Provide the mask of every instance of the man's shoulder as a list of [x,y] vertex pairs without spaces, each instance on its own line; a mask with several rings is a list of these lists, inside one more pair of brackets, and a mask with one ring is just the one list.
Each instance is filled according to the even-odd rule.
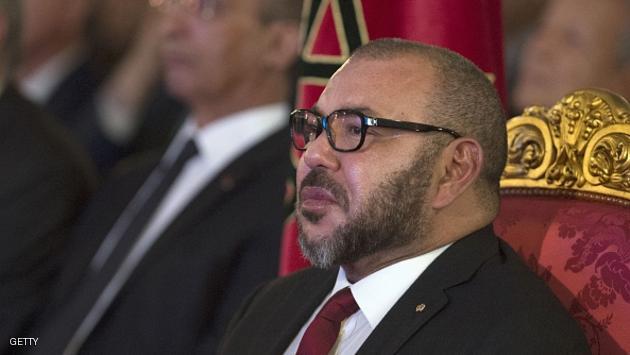
[[543,309],[552,310],[565,316],[566,312],[550,289],[541,278],[529,269],[522,260],[507,243],[498,238],[496,254],[484,261],[467,282],[446,289],[447,294],[456,294],[463,300],[469,298],[479,307],[486,307],[494,313],[510,310],[512,314],[522,312],[530,315]]
[[[578,326],[544,282],[528,269],[517,254],[505,243],[495,237],[490,228],[484,228],[455,243],[434,261],[391,310],[374,332],[368,347],[380,350],[390,346],[386,339],[398,337],[404,330],[417,329],[418,323],[422,325],[421,331],[409,338],[401,353],[415,353],[419,347],[425,349],[427,353],[584,353],[587,348],[583,335]],[[448,341],[442,338],[445,331],[449,333]],[[424,304],[421,311],[416,307]]]
[[490,259],[480,267],[472,284],[481,286],[487,292],[496,296],[500,294],[508,294],[511,296],[505,300],[507,301],[529,300],[531,302],[535,300],[554,303],[558,303],[557,298],[553,294],[551,290],[545,282],[528,267],[521,258],[507,243],[498,238],[498,252],[496,256]]
[[[276,166],[285,168],[290,162],[290,143],[287,132],[289,127],[284,126],[274,131],[269,133],[243,151],[241,154],[234,159],[231,165],[238,164],[245,164],[249,166],[264,167],[259,171],[266,171]],[[284,174],[288,173],[285,170]]]
[[[471,326],[476,324],[479,338],[485,340],[479,344],[480,347],[499,348],[503,346],[510,347],[517,344],[526,344],[531,349],[567,349],[571,347],[578,350],[585,348],[584,338],[577,324],[544,281],[530,270],[508,244],[499,239],[497,254],[482,264],[473,277],[467,282],[446,290],[452,310],[462,325],[468,320]],[[446,314],[451,314],[447,306]]]
[[15,166],[15,172],[22,172],[28,175],[21,177],[12,176],[12,179],[28,180],[33,179],[58,179],[72,182],[76,188],[87,186],[91,189],[96,184],[96,174],[93,166],[86,153],[75,138],[65,127],[61,126],[56,118],[45,112],[39,107],[27,100],[12,87],[8,87],[3,96],[2,114],[4,122],[0,140],[4,147],[3,152],[10,163],[9,166]]
[[[250,296],[233,318],[225,338],[221,354],[246,353],[260,353],[260,346],[264,346],[266,351],[273,344],[271,353],[277,350],[286,348],[292,339],[332,287],[336,278],[336,270],[324,270],[309,268],[272,281],[262,286]],[[266,324],[261,329],[260,324]]]
[[290,305],[294,304],[295,300],[303,300],[306,298],[313,298],[315,295],[328,292],[333,285],[336,275],[336,271],[323,270],[315,268],[308,268],[294,273],[287,276],[275,279],[259,287],[257,291],[253,293],[245,304],[244,313],[266,313],[273,314],[278,305]]

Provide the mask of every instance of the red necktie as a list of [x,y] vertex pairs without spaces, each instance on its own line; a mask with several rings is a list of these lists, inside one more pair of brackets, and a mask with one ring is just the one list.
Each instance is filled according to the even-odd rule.
[[313,320],[306,330],[299,345],[296,355],[324,355],[328,354],[336,342],[340,329],[341,322],[359,310],[359,308],[349,288],[345,287],[330,298]]

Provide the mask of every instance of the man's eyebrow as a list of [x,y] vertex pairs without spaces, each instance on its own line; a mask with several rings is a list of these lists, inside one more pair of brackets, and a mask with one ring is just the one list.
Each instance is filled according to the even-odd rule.
[[372,109],[368,107],[364,106],[352,106],[348,107],[345,107],[341,109],[344,110],[348,110],[357,111],[369,116],[378,116],[376,112]]
[[[371,108],[364,106],[345,106],[347,107],[342,107],[335,110],[334,111],[346,110],[357,111],[364,114],[369,116],[373,116],[376,115],[375,110],[374,112]],[[322,113],[319,109],[317,105],[314,105],[310,110],[315,113],[319,115],[322,115]]]

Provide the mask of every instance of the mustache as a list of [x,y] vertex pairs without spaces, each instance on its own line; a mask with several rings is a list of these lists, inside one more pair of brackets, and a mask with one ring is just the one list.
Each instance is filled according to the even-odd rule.
[[326,173],[322,168],[315,168],[308,173],[302,181],[300,187],[300,194],[301,196],[302,189],[306,187],[316,187],[326,189],[333,195],[340,207],[346,211],[349,209],[349,202],[347,194],[343,187],[342,187],[329,176]]

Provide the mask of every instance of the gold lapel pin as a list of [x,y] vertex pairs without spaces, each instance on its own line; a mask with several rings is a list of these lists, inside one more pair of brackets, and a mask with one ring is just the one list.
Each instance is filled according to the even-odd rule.
[[415,309],[416,312],[423,312],[425,310],[426,306],[423,302],[422,304],[417,305]]

